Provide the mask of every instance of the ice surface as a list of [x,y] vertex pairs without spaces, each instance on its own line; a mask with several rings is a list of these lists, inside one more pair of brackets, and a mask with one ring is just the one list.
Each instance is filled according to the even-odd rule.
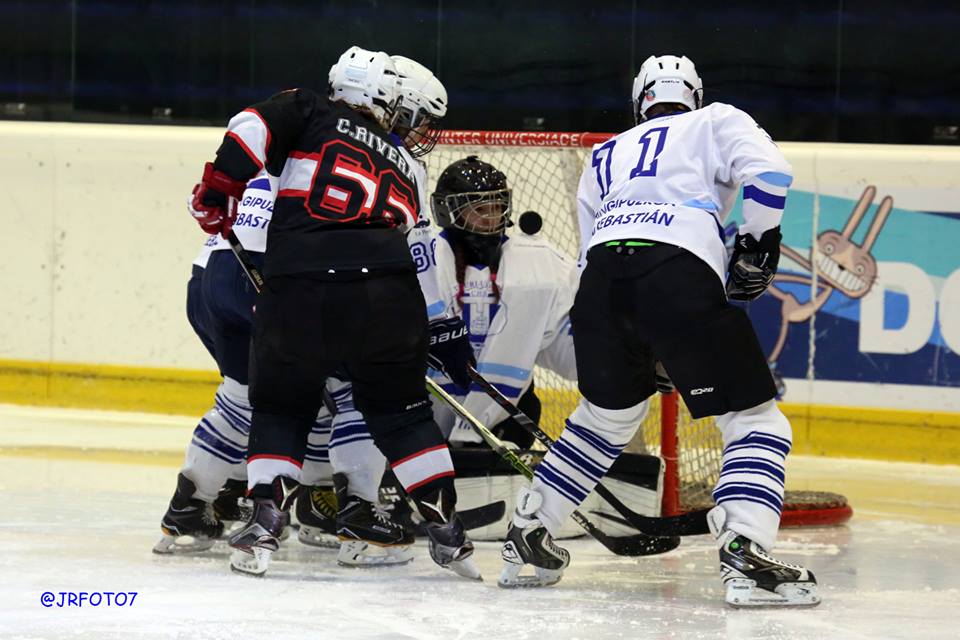
[[[478,543],[477,558],[487,580],[481,584],[466,582],[432,564],[422,543],[413,564],[396,568],[349,569],[336,566],[334,552],[286,541],[265,579],[231,574],[223,542],[198,557],[160,557],[149,551],[159,537],[159,521],[175,483],[177,450],[186,445],[192,424],[190,419],[0,407],[0,494],[6,499],[0,513],[0,638],[216,638],[246,640],[282,638],[550,640],[589,640],[661,638],[801,639],[960,638],[960,468],[796,457],[791,463],[792,487],[832,490],[847,494],[858,513],[848,527],[783,531],[776,555],[812,567],[822,585],[823,605],[812,610],[730,610],[723,605],[714,547],[707,537],[689,538],[672,553],[650,558],[616,558],[587,538],[568,542],[574,561],[559,586],[542,590],[504,591],[495,586],[500,551],[495,543]],[[43,608],[40,593],[70,591],[138,591],[133,607]],[[82,442],[95,443],[89,452],[75,448]]]

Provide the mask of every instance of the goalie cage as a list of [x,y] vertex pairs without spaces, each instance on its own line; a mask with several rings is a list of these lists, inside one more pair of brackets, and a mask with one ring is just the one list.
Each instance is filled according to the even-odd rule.
[[[581,172],[591,147],[610,138],[613,134],[554,132],[477,131],[443,131],[435,150],[425,157],[429,181],[427,193],[432,193],[440,173],[449,163],[474,154],[503,171],[513,192],[513,221],[529,209],[542,216],[543,226],[539,233],[573,260],[580,248],[575,197]],[[721,464],[722,440],[712,418],[693,420],[678,393],[668,395],[654,394],[648,416],[628,450],[660,456],[665,462],[662,515],[672,515],[712,506],[711,491],[717,480]],[[844,496],[828,492],[787,490],[785,497],[782,526],[811,526],[843,523],[851,517],[853,511]],[[560,435],[566,418],[578,402],[579,396],[575,384],[538,367],[534,373],[536,387],[543,404],[541,426],[554,440]]]

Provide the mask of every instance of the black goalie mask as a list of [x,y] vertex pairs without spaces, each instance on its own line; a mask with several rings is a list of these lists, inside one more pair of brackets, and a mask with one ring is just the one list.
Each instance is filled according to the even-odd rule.
[[436,188],[431,198],[433,215],[439,226],[446,229],[452,227],[471,234],[500,237],[511,222],[511,191],[508,187],[505,175],[490,164],[482,161],[477,156],[470,156],[449,165],[439,177]]

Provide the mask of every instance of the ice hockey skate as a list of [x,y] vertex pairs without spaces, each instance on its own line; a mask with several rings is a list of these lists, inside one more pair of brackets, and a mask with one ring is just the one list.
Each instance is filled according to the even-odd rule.
[[312,486],[305,487],[297,498],[295,514],[299,525],[298,539],[303,544],[323,548],[336,549],[340,547],[340,542],[337,536],[337,499],[332,487]]
[[717,506],[708,513],[708,523],[718,543],[720,559],[720,569],[723,582],[726,587],[725,602],[733,608],[793,606],[797,607],[813,607],[820,603],[816,580],[812,572],[800,566],[788,564],[771,557],[757,544],[744,536],[725,528],[726,513],[722,506]]
[[424,518],[426,533],[429,538],[428,548],[433,561],[440,566],[451,570],[462,577],[473,580],[482,580],[482,576],[472,557],[475,545],[466,537],[466,531],[461,520],[453,508],[450,498],[446,490],[440,489],[429,496],[416,502],[420,512]]
[[[502,549],[501,554],[504,564],[498,579],[498,586],[506,588],[550,586],[560,581],[564,569],[569,565],[570,557],[567,550],[555,545],[550,534],[540,520],[536,518],[536,512],[542,501],[541,494],[523,487],[518,493],[517,506]],[[521,576],[520,573],[526,564],[533,566],[534,574]]]
[[245,522],[250,519],[252,512],[252,504],[246,497],[247,484],[245,480],[236,480],[230,479],[225,482],[213,504],[214,513],[221,522]]
[[153,552],[159,554],[180,554],[202,552],[212,547],[216,539],[222,534],[224,525],[216,518],[212,504],[193,498],[196,487],[194,483],[183,474],[179,474],[175,493],[161,522],[162,537],[153,548]]
[[339,564],[346,566],[363,567],[400,565],[412,562],[413,556],[410,546],[415,542],[415,536],[400,524],[392,520],[389,513],[377,504],[349,494],[347,478],[342,474],[333,474],[336,491],[336,501],[340,507],[336,517],[336,534],[340,541]]
[[229,538],[229,545],[235,550],[231,555],[230,563],[232,571],[258,576],[262,576],[268,569],[272,554],[278,550],[284,529],[288,525],[290,520],[288,511],[298,492],[299,486],[296,482],[284,477],[277,477],[271,485],[274,494],[272,498],[256,497],[251,518],[244,527]]

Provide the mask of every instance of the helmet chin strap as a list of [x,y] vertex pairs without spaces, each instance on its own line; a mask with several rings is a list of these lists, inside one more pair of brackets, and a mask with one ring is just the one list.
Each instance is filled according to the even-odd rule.
[[475,265],[482,265],[490,267],[492,271],[496,271],[500,261],[503,233],[488,235],[470,233],[456,227],[449,227],[447,231],[450,238],[453,242],[463,247],[467,263]]

